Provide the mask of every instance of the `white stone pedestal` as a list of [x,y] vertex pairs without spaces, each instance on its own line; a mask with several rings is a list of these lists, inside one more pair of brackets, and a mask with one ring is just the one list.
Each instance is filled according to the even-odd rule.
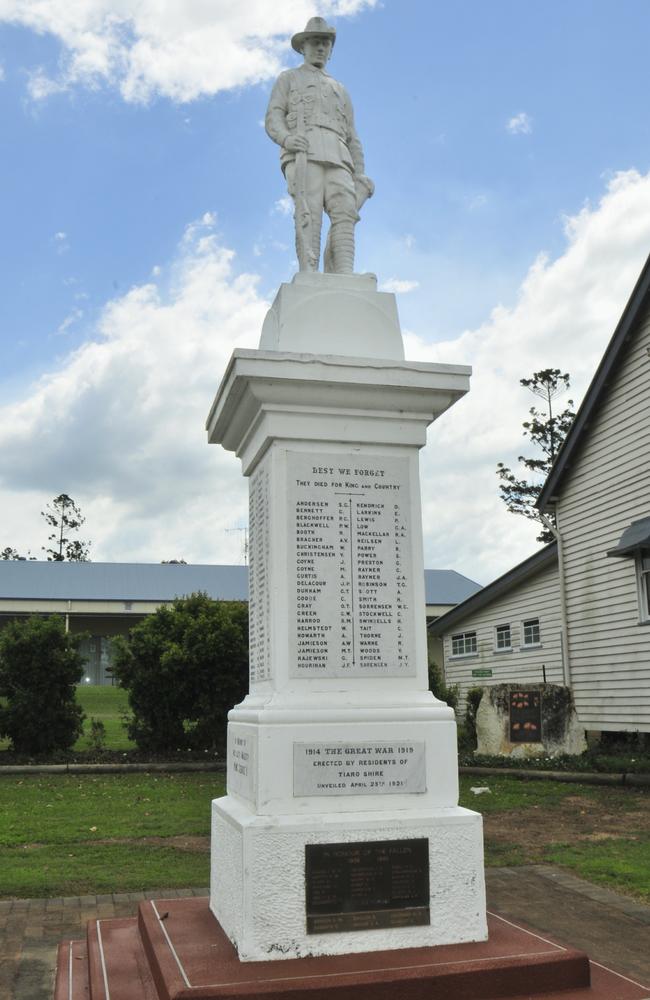
[[395,295],[377,291],[377,280],[374,274],[341,275],[317,272],[298,272],[290,283],[282,284],[264,322],[259,347],[264,350],[323,353],[325,347],[328,354],[403,360],[404,352]]
[[[267,350],[234,352],[208,419],[209,440],[237,453],[250,483],[250,694],[229,715],[227,796],[213,803],[211,909],[245,961],[345,953],[486,939],[481,816],[459,807],[454,712],[431,695],[428,686],[418,451],[426,443],[426,426],[468,390],[469,369],[460,366],[411,363],[400,360]],[[306,852],[310,845],[359,845],[358,898],[364,897],[363,845],[388,842],[387,852],[408,854],[422,840],[429,865],[427,899],[416,906],[386,902],[384,911],[352,913],[314,916],[306,895]],[[369,351],[373,330],[369,320],[352,340]],[[414,888],[407,863],[400,871],[406,899]],[[327,890],[318,897],[327,910]],[[311,332],[327,347],[316,327]]]

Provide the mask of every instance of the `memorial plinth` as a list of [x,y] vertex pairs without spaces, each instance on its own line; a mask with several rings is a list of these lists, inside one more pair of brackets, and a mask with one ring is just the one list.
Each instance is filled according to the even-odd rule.
[[[213,803],[211,909],[244,962],[478,941],[486,937],[481,818],[459,807],[454,713],[428,691],[418,450],[426,443],[426,427],[468,390],[470,370],[463,366],[404,362],[394,297],[373,291],[373,276],[310,275],[282,288],[264,327],[275,339],[276,350],[235,350],[208,419],[208,439],[237,454],[250,484],[250,694],[228,716],[228,796]],[[326,336],[322,317],[342,317],[347,313],[355,322]],[[325,353],[331,339],[350,348],[346,355]],[[300,353],[282,348],[298,341],[306,349]],[[392,357],[377,356],[377,343]],[[295,315],[303,317],[299,338]]]

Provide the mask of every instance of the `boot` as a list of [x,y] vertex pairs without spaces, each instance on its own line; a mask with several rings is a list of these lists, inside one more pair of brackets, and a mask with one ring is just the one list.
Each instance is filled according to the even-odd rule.
[[347,274],[352,274],[354,270],[354,253],[355,249],[354,234],[354,222],[348,221],[340,221],[331,224],[328,240],[328,249],[326,269],[334,273]]

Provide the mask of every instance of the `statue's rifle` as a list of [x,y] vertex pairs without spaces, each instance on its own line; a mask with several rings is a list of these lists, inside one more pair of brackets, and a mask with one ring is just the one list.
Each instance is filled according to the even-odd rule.
[[[296,238],[300,269],[314,270],[318,269],[313,249],[312,240],[312,219],[307,197],[307,179],[308,157],[307,152],[297,151],[295,160],[296,168],[295,172],[296,188],[295,202],[296,208]],[[298,104],[297,115],[297,134],[306,136],[304,101],[302,98]]]

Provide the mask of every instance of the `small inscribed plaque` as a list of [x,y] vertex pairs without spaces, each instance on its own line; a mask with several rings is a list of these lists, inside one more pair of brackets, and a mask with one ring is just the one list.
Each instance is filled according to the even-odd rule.
[[230,725],[228,733],[227,762],[227,779],[228,793],[233,793],[241,796],[249,800],[253,800],[255,792],[256,753],[257,741],[255,734],[249,729],[245,729],[240,726]]
[[429,893],[429,838],[372,842],[305,845],[307,934],[314,934],[426,925],[430,924]]
[[293,751],[294,773],[294,796],[316,796],[370,794],[424,793],[426,789],[425,744],[420,741],[397,740],[383,742],[379,741],[352,743],[294,743]]
[[541,695],[539,691],[514,691],[510,693],[510,741],[517,743],[521,742],[532,743],[542,741],[541,711]]

